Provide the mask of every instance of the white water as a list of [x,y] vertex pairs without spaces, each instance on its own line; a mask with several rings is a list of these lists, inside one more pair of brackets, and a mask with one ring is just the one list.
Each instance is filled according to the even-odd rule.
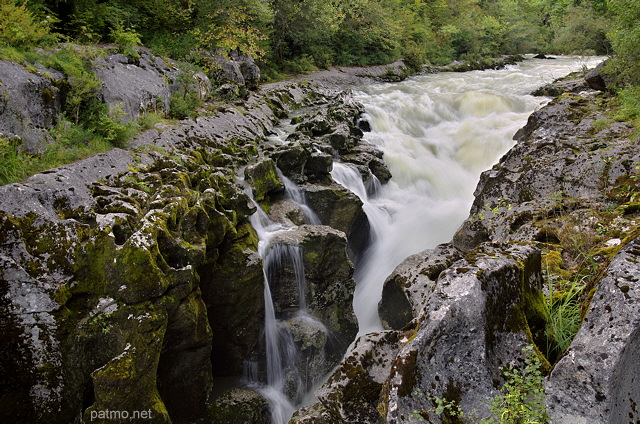
[[[277,317],[270,287],[277,279],[278,272],[286,261],[291,263],[298,289],[298,306],[299,310],[296,314],[296,319],[310,322],[328,333],[326,327],[308,314],[306,300],[306,283],[302,251],[299,246],[271,242],[276,235],[293,229],[272,221],[253,198],[250,188],[246,191],[256,208],[256,212],[248,218],[258,237],[258,253],[263,261],[264,285],[265,320],[264,326],[266,351],[266,386],[258,383],[257,364],[247,364],[246,379],[249,384],[258,385],[257,389],[270,403],[271,420],[272,424],[286,424],[297,408],[295,404],[305,396],[307,389],[302,375],[306,370],[297,369],[298,352],[293,338]],[[320,220],[307,204],[302,190],[278,171],[279,178],[285,185],[286,195],[304,211],[307,223],[319,225]]]
[[464,73],[444,73],[415,77],[399,83],[370,84],[354,94],[365,106],[373,131],[365,135],[365,141],[378,146],[384,153],[384,159],[394,177],[369,199],[359,174],[345,165],[336,164],[332,174],[335,180],[349,188],[362,199],[373,230],[372,244],[356,271],[356,290],[354,296],[354,307],[359,323],[359,335],[382,329],[377,311],[384,281],[397,265],[410,255],[451,240],[456,230],[468,215],[473,199],[473,193],[482,171],[491,167],[514,143],[512,138],[516,131],[525,125],[528,117],[545,99],[527,95],[534,89],[585,66],[594,67],[602,58],[563,57],[556,60],[529,60],[502,70],[477,71]]

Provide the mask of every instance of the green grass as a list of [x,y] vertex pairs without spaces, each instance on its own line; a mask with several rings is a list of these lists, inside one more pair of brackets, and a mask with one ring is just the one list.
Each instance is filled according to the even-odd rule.
[[[92,155],[110,150],[113,146],[100,137],[91,136],[76,128],[67,130],[67,136],[71,141],[67,143],[54,143],[41,153],[32,155],[20,150],[19,145],[4,138],[0,138],[0,180],[0,185],[18,182],[34,174],[88,157]],[[84,138],[89,141],[83,142],[79,141]]]

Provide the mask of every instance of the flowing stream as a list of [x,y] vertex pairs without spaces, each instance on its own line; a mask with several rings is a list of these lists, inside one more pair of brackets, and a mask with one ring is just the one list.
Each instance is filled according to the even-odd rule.
[[593,67],[604,58],[573,56],[549,60],[533,59],[499,70],[476,71],[463,73],[442,73],[414,77],[399,83],[382,83],[362,87],[354,93],[356,99],[364,104],[373,131],[365,134],[365,141],[378,146],[384,153],[384,159],[394,177],[376,191],[375,195],[368,197],[360,179],[347,165],[335,166],[332,176],[362,198],[372,227],[372,243],[358,267],[355,277],[357,284],[354,296],[354,307],[359,323],[359,334],[381,330],[377,309],[386,277],[408,256],[450,240],[468,214],[473,200],[473,193],[482,171],[490,168],[515,142],[511,139],[517,130],[525,125],[529,115],[547,99],[528,95],[537,88],[583,67]]
[[[356,285],[353,303],[359,325],[359,335],[382,329],[377,310],[385,278],[408,256],[450,240],[469,212],[475,188],[481,172],[491,167],[514,143],[512,138],[516,131],[525,125],[528,116],[547,99],[527,95],[535,89],[584,66],[594,67],[602,58],[563,57],[556,60],[529,60],[502,70],[478,71],[463,73],[443,73],[415,77],[399,83],[382,83],[362,87],[353,94],[364,106],[373,130],[365,135],[364,141],[380,147],[393,177],[386,185],[380,185],[375,179],[370,187],[366,187],[359,172],[352,165],[335,162],[332,177],[360,197],[371,225],[371,243],[358,264],[355,275]],[[285,384],[291,385],[292,374],[297,377],[298,370],[292,369],[297,353],[290,335],[276,318],[269,282],[284,260],[293,265],[298,286],[300,314],[306,313],[304,270],[299,247],[280,244],[270,244],[274,236],[289,229],[271,221],[256,203],[258,210],[250,220],[259,237],[259,253],[263,260],[265,279],[265,324],[267,385],[259,388],[271,404],[272,423],[286,424],[296,407],[286,394]],[[309,224],[321,224],[316,215],[306,204],[303,191],[279,173],[289,198],[301,207]],[[303,397],[301,378],[294,378],[298,401]],[[285,134],[276,137],[276,142],[284,142]]]

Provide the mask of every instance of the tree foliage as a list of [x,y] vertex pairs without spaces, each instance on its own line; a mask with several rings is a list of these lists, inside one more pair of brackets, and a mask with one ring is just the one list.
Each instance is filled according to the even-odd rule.
[[607,54],[614,50],[620,57],[620,63],[630,69],[632,63],[637,63],[638,27],[638,4],[634,0],[285,0],[31,0],[0,0],[4,18],[0,24],[0,41],[6,45],[37,44],[52,31],[79,43],[113,42],[119,36],[121,46],[124,38],[139,37],[140,42],[163,54],[178,58],[194,57],[194,50],[237,49],[260,58],[267,67],[287,71],[334,65],[363,65],[384,63],[403,58],[416,69],[423,63],[443,64],[459,58],[476,58],[517,53],[574,53]]

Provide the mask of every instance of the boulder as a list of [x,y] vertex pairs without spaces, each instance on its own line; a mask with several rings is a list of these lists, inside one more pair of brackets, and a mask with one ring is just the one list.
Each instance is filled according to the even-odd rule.
[[55,70],[38,67],[28,69],[24,66],[13,62],[0,61],[0,135],[9,138],[17,138],[21,140],[21,148],[31,153],[41,152],[52,140],[47,131],[56,124],[57,116],[63,112],[66,100],[68,85],[63,74]]
[[467,416],[485,417],[489,415],[487,401],[497,394],[497,382],[503,381],[499,367],[517,364],[523,357],[522,346],[539,344],[543,342],[539,337],[545,321],[540,264],[540,253],[530,247],[483,244],[471,255],[454,263],[440,274],[432,294],[426,300],[425,310],[415,330],[408,330],[383,387],[379,410],[387,423],[404,422],[417,413],[423,421],[441,422],[433,407],[431,398],[439,398],[457,404]]
[[271,416],[267,399],[259,393],[254,390],[234,388],[216,400],[210,408],[210,416],[211,422],[230,424],[269,424],[271,421]]
[[327,185],[313,184],[305,184],[301,186],[305,193],[308,204],[324,224],[339,230],[347,234],[349,257],[355,262],[357,258],[357,253],[364,251],[369,242],[370,232],[368,219],[362,207],[362,201],[350,191],[337,183]]
[[637,365],[640,360],[640,238],[635,238],[614,257],[593,296],[589,311],[568,351],[556,365],[546,382],[546,403],[550,421],[559,424],[614,423],[638,421],[637,401],[640,397],[640,371]]
[[165,110],[170,110],[171,82],[175,81],[181,72],[175,63],[170,60],[161,60],[143,50],[137,63],[130,62],[129,58],[122,54],[113,54],[103,58],[96,58],[92,64],[96,74],[101,82],[100,94],[103,100],[112,111],[120,110],[121,114],[115,116],[124,121],[135,121],[140,115],[150,111]]
[[[289,309],[299,309],[305,304],[309,313],[322,322],[337,339],[335,352],[331,352],[331,355],[340,357],[357,332],[357,324],[351,303],[355,284],[352,278],[353,266],[347,255],[346,246],[346,237],[342,232],[326,226],[304,225],[295,229],[277,234],[270,240],[270,249],[279,256],[272,259],[279,264],[277,275],[270,275],[270,284],[273,299],[277,314]],[[303,304],[300,303],[296,271],[298,258],[293,257],[296,253],[301,255],[305,283]]]
[[379,315],[383,325],[387,329],[399,330],[405,327],[415,318],[419,318],[425,314],[424,308],[428,303],[429,298],[434,292],[437,280],[441,273],[461,257],[459,252],[450,245],[446,244],[413,255],[404,260],[387,279],[383,286],[382,296],[378,306]]
[[274,161],[271,159],[265,159],[246,167],[244,173],[246,181],[253,187],[254,198],[258,201],[263,200],[269,193],[281,191],[284,189],[283,183],[278,178]]
[[313,408],[326,417],[331,417],[331,420],[309,421],[301,421],[316,423],[373,423],[380,422],[380,414],[378,410],[378,405],[382,389],[391,369],[395,356],[403,344],[401,332],[393,331],[388,331],[377,333],[373,333],[360,337],[325,384],[315,392],[320,404]]
[[249,55],[235,50],[227,53],[221,50],[219,50],[209,57],[217,68],[212,73],[212,78],[219,82],[223,82],[228,81],[251,90],[257,89],[260,79],[260,69],[255,63],[254,59]]
[[615,83],[615,76],[611,72],[606,70],[607,60],[599,64],[593,69],[588,72],[585,76],[585,80],[588,87],[594,90],[603,91],[612,91],[614,87]]

